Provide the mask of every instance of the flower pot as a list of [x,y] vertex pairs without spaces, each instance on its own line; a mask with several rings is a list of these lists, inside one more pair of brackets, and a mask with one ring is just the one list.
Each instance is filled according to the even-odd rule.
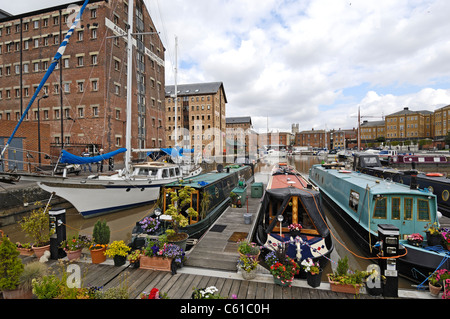
[[250,280],[255,278],[257,274],[257,269],[252,270],[248,272],[244,270],[241,269],[241,273],[242,277],[246,280]]
[[437,297],[439,294],[442,288],[442,286],[438,283],[436,286],[432,285],[429,281],[429,289],[430,293],[432,296]]
[[292,231],[290,231],[290,236],[294,238],[297,238],[295,237],[300,236],[301,232],[302,231],[294,230]]
[[32,299],[33,294],[31,289],[26,289],[28,290],[22,289],[15,289],[13,290],[4,290],[2,291],[3,297],[3,299]]
[[115,255],[113,258],[114,264],[116,266],[121,266],[125,264],[126,262],[126,256]]
[[342,283],[332,281],[329,276],[331,275],[329,273],[328,275],[328,279],[330,286],[331,290],[335,292],[348,293],[355,294],[359,294],[360,289],[361,285],[359,284],[354,285],[350,284],[340,284]]
[[291,284],[291,282],[283,281],[281,279],[274,276],[273,279],[274,279],[274,283],[277,285],[284,287],[289,287]]
[[105,250],[106,252],[106,247],[102,247],[104,248],[96,249],[92,249],[90,250],[92,262],[94,264],[98,264],[104,262],[106,259]]
[[431,234],[428,232],[426,233],[427,237],[427,242],[428,246],[433,246],[440,245],[441,243],[441,238],[442,238],[440,234]]
[[183,235],[181,236],[185,238],[174,240],[168,240],[168,243],[174,244],[179,246],[184,251],[186,251],[186,248],[187,240],[189,236],[187,233],[179,233],[179,235]]
[[20,254],[21,255],[26,256],[30,256],[34,254],[34,250],[33,249],[25,248],[17,248]]
[[142,269],[146,269],[164,271],[171,271],[171,268],[172,258],[154,257],[150,257],[143,255],[141,255],[140,262],[140,268]]
[[65,250],[67,257],[70,260],[75,260],[81,258],[82,249],[79,249],[74,251],[66,250]]
[[48,245],[36,247],[37,246],[32,246],[33,252],[34,250],[35,255],[37,258],[41,258],[44,255],[45,251],[50,251],[50,244],[48,244]]
[[313,274],[309,272],[307,274],[307,281],[308,285],[314,288],[319,287],[321,283],[322,274],[323,270],[321,269],[320,268],[319,273],[315,274]]

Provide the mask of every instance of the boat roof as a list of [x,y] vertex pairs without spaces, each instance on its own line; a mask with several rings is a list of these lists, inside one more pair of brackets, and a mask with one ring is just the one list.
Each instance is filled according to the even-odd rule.
[[312,167],[325,171],[339,179],[348,179],[348,182],[351,183],[357,187],[365,189],[368,185],[370,188],[370,192],[375,195],[377,194],[422,195],[435,196],[434,194],[428,191],[428,189],[420,190],[412,190],[409,186],[402,184],[393,182],[386,180],[373,176],[358,172],[346,170],[327,169],[320,164],[317,164]]
[[164,187],[167,188],[179,186],[182,187],[189,186],[195,188],[201,188],[207,185],[215,182],[223,178],[228,176],[232,173],[239,171],[243,169],[248,166],[230,166],[230,172],[226,172],[226,170],[220,171],[222,172],[214,171],[210,172],[191,177],[184,179],[180,182],[180,181],[170,183],[165,185]]
[[303,179],[299,172],[293,167],[284,163],[280,163],[273,167],[272,174],[269,180],[267,188],[270,189],[278,189],[290,187],[298,188],[299,189],[303,189],[307,187],[307,180]]
[[133,167],[136,168],[167,168],[178,167],[178,165],[176,164],[160,162],[144,162],[146,163],[142,163],[134,164]]

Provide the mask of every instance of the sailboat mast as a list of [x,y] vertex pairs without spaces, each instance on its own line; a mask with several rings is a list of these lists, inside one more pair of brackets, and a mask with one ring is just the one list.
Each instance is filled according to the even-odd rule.
[[124,173],[130,173],[131,151],[131,128],[132,116],[131,112],[132,104],[132,49],[133,45],[132,40],[133,22],[134,4],[134,0],[129,0],[128,13],[128,19],[127,42],[127,80],[126,111],[126,147],[125,162]]
[[178,39],[177,41],[177,36],[175,36],[175,58],[174,75],[174,79],[175,99],[175,145],[174,145],[176,148],[178,140],[177,119],[177,109],[178,111],[177,102],[178,98],[177,97],[177,54],[177,49],[178,43],[177,45]]

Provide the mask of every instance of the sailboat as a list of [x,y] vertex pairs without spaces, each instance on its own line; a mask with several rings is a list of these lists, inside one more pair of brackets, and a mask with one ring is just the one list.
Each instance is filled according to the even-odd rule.
[[[62,149],[59,163],[75,163],[80,164],[95,163],[121,153],[125,152],[125,164],[123,169],[111,173],[92,175],[85,177],[68,177],[64,174],[61,176],[24,173],[2,173],[10,176],[10,180],[16,179],[36,181],[41,188],[66,200],[72,204],[84,218],[92,217],[150,203],[158,199],[160,187],[185,177],[195,176],[201,173],[202,169],[199,165],[191,165],[191,170],[187,172],[179,165],[163,162],[148,162],[136,164],[131,163],[131,133],[132,111],[131,105],[132,97],[132,89],[127,91],[126,134],[126,148],[117,150],[104,155],[85,158],[73,155]],[[34,101],[63,54],[70,37],[75,29],[89,0],[86,0],[80,10],[75,20],[60,46],[51,64],[34,94],[12,134],[0,155],[1,160],[13,137]],[[134,10],[128,10],[128,17],[129,27],[127,31],[127,87],[132,88],[132,52],[133,46],[132,35]],[[133,8],[133,0],[129,0],[129,7]]]

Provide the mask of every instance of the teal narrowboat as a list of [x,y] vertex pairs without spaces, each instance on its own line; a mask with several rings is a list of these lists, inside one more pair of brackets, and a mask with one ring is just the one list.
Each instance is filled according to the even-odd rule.
[[[448,251],[444,249],[430,249],[423,244],[418,246],[408,243],[407,236],[413,234],[419,234],[426,238],[426,230],[429,225],[438,221],[436,196],[427,189],[418,189],[357,172],[340,169],[333,169],[328,165],[318,165],[311,167],[309,174],[309,180],[320,189],[322,201],[328,206],[335,217],[342,223],[348,234],[361,249],[369,255],[376,256],[378,252],[378,224],[390,224],[398,228],[400,232],[400,246],[398,268],[400,274],[416,282],[421,281],[439,267],[450,269],[450,261],[448,257]],[[420,273],[427,276],[424,278],[420,277]]]

